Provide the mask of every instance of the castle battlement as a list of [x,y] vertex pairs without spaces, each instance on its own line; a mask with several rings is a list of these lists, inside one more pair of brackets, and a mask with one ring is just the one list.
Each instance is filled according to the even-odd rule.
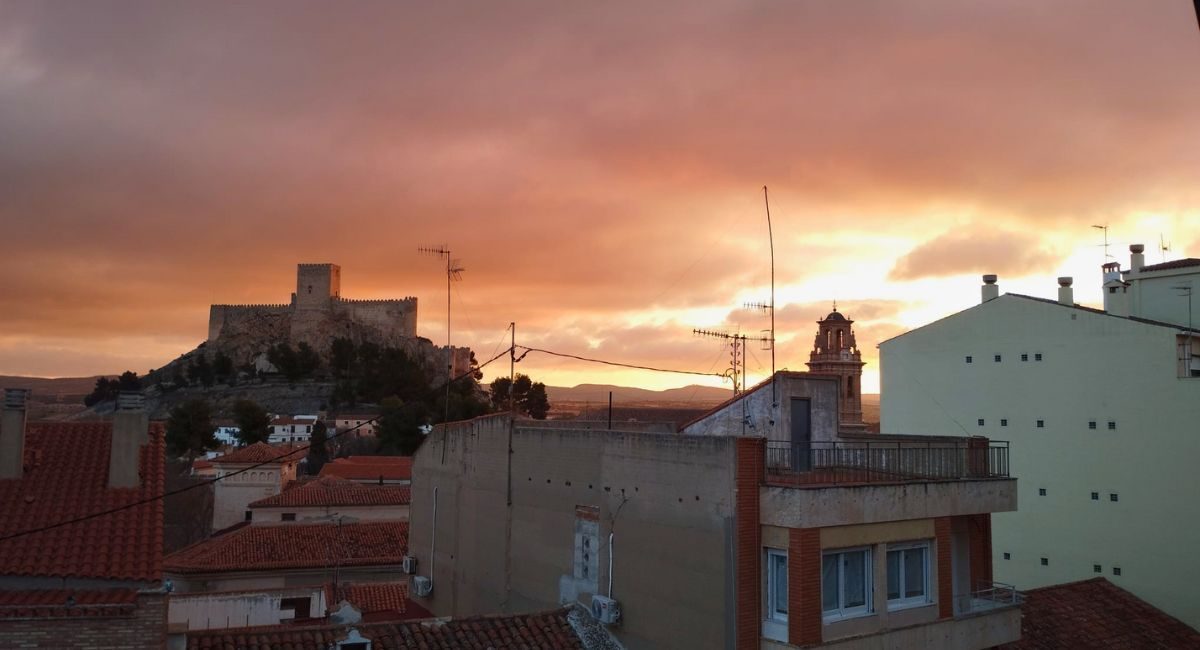
[[398,304],[405,303],[415,303],[418,298],[410,296],[400,299],[358,299],[336,298],[332,299],[337,303],[369,305]]
[[216,304],[210,305],[210,309],[239,310],[270,309],[290,309],[291,303],[280,303],[278,304]]

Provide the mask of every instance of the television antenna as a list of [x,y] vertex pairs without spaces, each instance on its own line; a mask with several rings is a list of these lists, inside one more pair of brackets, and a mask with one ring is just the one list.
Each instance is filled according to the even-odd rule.
[[772,399],[772,407],[777,406],[776,388],[774,381],[776,368],[775,349],[775,273],[773,239],[773,230],[770,215],[768,189],[764,184],[763,193],[768,228],[770,255],[770,297],[768,302],[751,302],[744,305],[746,309],[766,312],[770,313],[770,329],[764,331],[765,336],[754,340],[762,341],[764,350],[769,349],[771,353]]
[[1115,259],[1116,258],[1109,254],[1109,249],[1108,230],[1109,226],[1107,224],[1103,225],[1092,225],[1091,227],[1095,229],[1099,229],[1103,231],[1103,242],[1102,246],[1104,250],[1104,259],[1106,263],[1109,258]]
[[446,323],[447,333],[446,347],[447,361],[447,374],[444,422],[449,422],[450,400],[450,389],[454,375],[453,370],[453,353],[450,342],[451,328],[451,281],[462,281],[462,272],[466,270],[460,266],[460,260],[451,258],[451,251],[445,244],[434,247],[418,247],[418,253],[435,256],[446,260],[447,312],[447,319]]
[[1162,260],[1165,264],[1166,258],[1166,253],[1170,251],[1170,242],[1165,242],[1162,233],[1160,233],[1160,247],[1159,245]]
[[732,334],[722,331],[697,328],[692,331],[695,335],[721,339],[729,341],[731,352],[731,366],[727,372],[733,383],[733,390],[735,395],[741,394],[745,390],[746,373],[745,364],[746,350],[745,346],[748,341],[770,342],[768,337],[749,337],[743,334],[734,333]]

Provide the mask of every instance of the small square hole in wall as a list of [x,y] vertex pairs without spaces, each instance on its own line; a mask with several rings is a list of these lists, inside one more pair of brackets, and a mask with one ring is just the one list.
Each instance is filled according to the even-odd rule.
[[1119,498],[1117,493],[1111,493],[1110,496],[1110,501],[1113,502],[1118,502]]
[[982,418],[981,418],[977,420],[978,427],[979,426],[984,426],[985,422],[986,421]]
[[1043,556],[1040,560],[1040,564],[1043,566],[1048,566],[1048,558],[1044,557]]
[[1044,488],[1039,488],[1039,496],[1046,496],[1047,492],[1048,491]]
[[968,355],[968,356],[965,357],[965,362],[969,364],[972,363],[973,363],[973,357]]
[[1042,361],[1043,357],[1041,353],[1035,353],[1035,361]]
[[998,362],[997,363],[1001,362],[1002,358],[1002,356],[998,354],[994,356],[994,362]]
[[1097,492],[1091,492],[1091,499],[1094,500],[1099,500],[1099,493]]
[[1102,573],[1102,566],[1098,564],[1093,564],[1093,569],[1094,573]]
[[1108,430],[1116,430],[1116,422],[1114,421],[1108,421],[1107,426]]
[[1096,421],[1089,421],[1088,426],[1089,430],[1094,430],[1098,427]]
[[1112,570],[1112,574],[1115,576],[1119,576],[1123,573],[1120,567],[1113,567]]
[[1036,423],[1036,427],[1039,428],[1044,428],[1044,420],[1037,420]]
[[1002,419],[1000,420],[1000,424],[1002,427],[1006,427],[1008,424],[1008,420],[1006,419]]
[[1025,362],[1028,361],[1028,356],[1030,355],[1022,353],[1024,354],[1021,354],[1021,361]]
[[1004,552],[1003,555],[1003,559],[1006,560],[1010,560],[1012,555],[1008,552]]

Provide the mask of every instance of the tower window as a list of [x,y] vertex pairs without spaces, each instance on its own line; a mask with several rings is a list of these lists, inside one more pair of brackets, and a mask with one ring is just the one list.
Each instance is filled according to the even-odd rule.
[[1110,501],[1113,502],[1118,502],[1119,498],[1117,493],[1111,493],[1110,496]]
[[1098,427],[1096,421],[1089,421],[1088,426],[1089,430],[1094,430]]
[[1098,564],[1093,564],[1093,569],[1094,573],[1102,573],[1102,566]]
[[1028,361],[1028,355],[1027,353],[1023,353],[1022,355],[1021,353],[1021,361],[1025,362]]
[[1100,493],[1092,491],[1094,492],[1091,492],[1091,499],[1095,501],[1099,501],[1099,494]]
[[1113,567],[1112,572],[1114,576],[1120,576],[1121,574],[1121,568],[1119,567]]
[[[853,397],[854,393],[853,378],[851,377],[847,377],[846,388],[848,398],[849,397]],[[1115,428],[1114,426],[1109,428]]]
[[1036,423],[1036,427],[1039,428],[1044,428],[1044,420],[1037,420]]
[[1035,361],[1042,361],[1043,357],[1041,353],[1035,353]]
[[1000,422],[1000,426],[1005,427],[1009,426],[1008,425],[1008,420],[1006,419],[1001,419]]
[[978,426],[984,426],[985,422],[985,421],[983,418],[979,418],[977,421]]
[[1043,566],[1048,566],[1049,562],[1047,557],[1043,557],[1041,558],[1040,559],[1040,564]]
[[1108,430],[1116,430],[1116,422],[1114,421],[1108,421],[1107,426]]
[[998,363],[1002,361],[1002,356],[998,354],[994,356],[994,362]]
[[1012,555],[1008,552],[1004,552],[1003,555],[1003,559],[1006,560],[1010,560]]
[[965,362],[969,364],[974,362],[973,361],[973,357],[969,355],[965,357]]
[[1039,495],[1042,496],[1046,496],[1047,492],[1046,488],[1039,488]]
[[312,285],[308,285],[307,289],[307,293],[310,294],[312,293]]

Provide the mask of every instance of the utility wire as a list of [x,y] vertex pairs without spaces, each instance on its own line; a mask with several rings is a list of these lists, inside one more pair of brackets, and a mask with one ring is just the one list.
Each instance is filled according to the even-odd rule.
[[[135,508],[198,488],[216,483],[222,480],[307,451],[311,447],[311,443],[297,447],[290,451],[241,469],[188,486],[136,501],[131,503],[37,528],[0,536],[0,542],[48,531]],[[429,389],[425,395],[432,395],[454,382],[471,375],[477,370],[486,366],[509,353],[507,349],[475,368],[450,379],[445,383]],[[328,436],[327,441],[351,432],[379,420],[380,416],[376,416],[344,431]]]
[[702,372],[660,368],[615,362],[598,359],[584,357],[576,355],[551,351],[527,346],[518,345],[514,347],[523,349],[529,352],[538,352],[555,356],[612,366],[651,371],[690,375],[725,377],[725,375],[711,372]]

